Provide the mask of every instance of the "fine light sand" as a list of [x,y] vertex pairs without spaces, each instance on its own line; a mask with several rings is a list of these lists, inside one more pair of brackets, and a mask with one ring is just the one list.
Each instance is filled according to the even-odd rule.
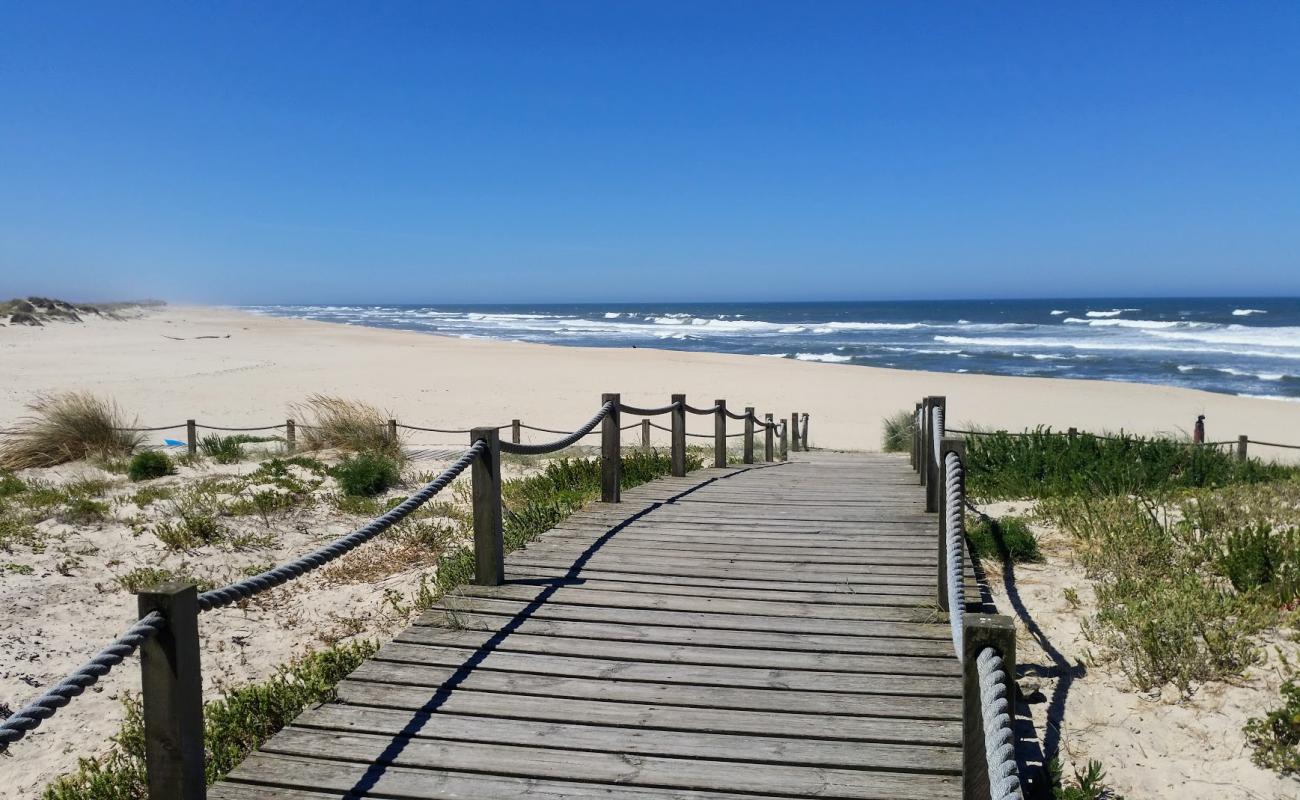
[[[1128,384],[905,372],[751,357],[634,349],[581,349],[443,338],[422,334],[267,318],[217,308],[146,309],[129,320],[0,329],[0,426],[7,425],[37,393],[85,389],[113,399],[142,425],[180,424],[189,417],[212,425],[247,426],[282,422],[291,404],[316,391],[369,401],[414,425],[450,428],[502,424],[515,417],[542,427],[569,429],[588,418],[603,391],[620,391],[631,404],[660,405],[674,392],[685,392],[692,404],[707,405],[717,397],[764,412],[808,411],[813,446],[877,449],[883,416],[910,405],[923,394],[946,394],[953,423],[1019,428],[1041,424],[1148,432],[1186,429],[1198,413],[1207,413],[1212,440],[1238,435],[1300,443],[1300,405]],[[43,521],[44,548],[0,554],[0,668],[0,703],[24,704],[121,631],[133,616],[134,600],[114,580],[141,566],[159,565],[225,583],[245,568],[285,560],[350,529],[359,521],[319,505],[260,526],[255,518],[238,523],[250,532],[270,530],[268,542],[245,550],[166,551],[147,527],[167,514],[166,507],[137,508],[130,500],[131,486],[113,489],[110,520],[90,527]],[[1128,692],[1098,669],[1071,691],[1062,751],[1073,764],[1100,757],[1129,796],[1280,797],[1287,787],[1250,765],[1238,734],[1243,716],[1262,712],[1268,692],[1237,696],[1231,688],[1207,714],[1196,704],[1167,705]],[[404,621],[424,563],[378,542],[344,560],[338,571],[316,574],[246,606],[217,612],[203,623],[205,693],[215,698],[224,686],[261,678],[306,648],[357,635],[382,638]],[[120,697],[140,685],[134,658],[0,760],[0,795],[27,800],[54,776],[75,768],[77,758],[101,753],[122,719]],[[1059,611],[1062,582],[1083,583],[1076,566],[1025,568],[1021,580],[1024,599],[1034,613]],[[1076,617],[1047,614],[1040,621],[1071,659],[1084,649]],[[227,468],[206,466],[161,480],[169,485],[253,468],[245,464]],[[1221,777],[1196,755],[1214,735],[1223,739],[1213,758],[1230,762],[1231,776]],[[55,483],[82,475],[111,477],[81,463],[33,475]],[[411,443],[459,444],[465,435],[411,433]],[[1252,787],[1244,794],[1221,793],[1224,779]],[[709,432],[712,421],[690,418],[691,431]],[[165,435],[183,439],[184,431],[150,434],[155,445]],[[1022,639],[1027,658],[1047,663]],[[443,462],[428,460],[417,468],[434,471]]]
[[[879,449],[882,417],[912,405],[925,394],[947,395],[950,427],[972,424],[1016,430],[1042,424],[1060,429],[1186,432],[1198,414],[1206,414],[1209,440],[1235,439],[1240,433],[1265,441],[1300,443],[1300,404],[1138,384],[903,371],[757,357],[625,348],[575,348],[439,337],[426,334],[263,317],[226,309],[175,307],[143,311],[140,319],[0,329],[0,425],[13,420],[36,393],[84,388],[114,399],[144,426],[175,424],[190,418],[216,425],[264,425],[284,421],[288,405],[315,391],[371,401],[411,425],[457,429],[508,423],[513,417],[541,427],[572,429],[598,408],[601,392],[620,392],[631,405],[663,405],[673,392],[684,392],[694,406],[724,397],[733,408],[752,405],[761,413],[809,412],[811,444],[826,448]],[[459,443],[465,436],[420,434],[422,442]],[[688,430],[711,433],[711,421],[692,417]],[[1259,455],[1296,458],[1300,452],[1260,448]]]

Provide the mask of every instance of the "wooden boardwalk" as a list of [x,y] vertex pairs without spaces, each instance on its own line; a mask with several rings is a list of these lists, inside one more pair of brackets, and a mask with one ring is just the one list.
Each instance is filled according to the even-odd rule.
[[620,504],[596,504],[507,559],[507,585],[463,588],[424,616],[339,685],[339,701],[308,710],[209,792],[216,800],[317,800],[328,797],[433,798],[955,798],[961,796],[961,676],[945,620],[935,611],[937,526],[905,456],[799,452],[786,464],[706,470],[629,490]]

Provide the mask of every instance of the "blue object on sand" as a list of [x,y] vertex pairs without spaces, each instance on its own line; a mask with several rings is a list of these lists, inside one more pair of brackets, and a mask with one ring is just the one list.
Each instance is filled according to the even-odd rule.
[[166,446],[173,447],[181,447],[186,446],[186,442],[176,440],[172,439],[163,439]]

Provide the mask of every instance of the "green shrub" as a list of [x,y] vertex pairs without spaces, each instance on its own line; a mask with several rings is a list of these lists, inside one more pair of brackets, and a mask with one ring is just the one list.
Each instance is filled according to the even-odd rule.
[[199,446],[203,455],[220,464],[231,464],[239,462],[243,457],[242,441],[238,437],[230,436],[210,435],[203,437],[200,441]]
[[1121,797],[1110,791],[1104,784],[1105,773],[1099,761],[1090,760],[1083,771],[1076,770],[1072,780],[1067,783],[1063,778],[1063,772],[1058,759],[1054,757],[1049,762],[1048,766],[1053,800],[1101,800],[1105,798],[1112,800],[1123,800]]
[[1043,560],[1036,538],[1024,519],[1016,516],[1004,516],[995,520],[988,517],[981,517],[966,525],[971,554],[978,559],[993,558],[1010,563],[1039,562]]
[[107,504],[102,502],[78,496],[71,498],[59,515],[60,522],[75,525],[84,525],[102,521],[107,518],[109,511]]
[[32,414],[12,426],[0,443],[0,468],[9,470],[54,466],[62,463],[88,458],[109,459],[129,455],[141,442],[141,434],[120,430],[127,425],[115,404],[86,393],[74,392],[41,397],[27,405]]
[[219,518],[227,513],[227,504],[221,499],[220,492],[228,487],[213,482],[201,482],[186,487],[175,494],[169,503],[167,517],[152,525],[152,531],[156,537],[171,549],[186,550],[200,546],[225,542],[228,538],[228,532]]
[[972,497],[987,499],[1018,499],[1087,494],[1114,495],[1224,486],[1236,483],[1256,483],[1300,476],[1300,468],[1251,460],[1243,461],[1220,449],[1167,438],[1146,438],[1121,434],[1112,438],[1083,433],[1072,438],[1041,428],[1021,434],[997,433],[967,436],[968,490]]
[[[281,669],[274,678],[235,689],[224,697],[204,705],[205,770],[208,784],[216,782],[309,706],[334,700],[336,684],[377,651],[377,643],[359,641],[311,653]],[[109,755],[81,760],[76,773],[58,778],[43,790],[42,800],[143,800],[147,795],[144,766],[144,734],[141,707],[137,697],[126,700],[126,718]]]
[[913,439],[916,428],[916,415],[911,411],[903,409],[883,419],[883,438],[882,447],[885,452],[911,452],[913,445]]
[[25,483],[19,478],[11,473],[6,471],[0,471],[0,500],[18,495],[26,491],[27,487]]
[[361,453],[346,458],[331,470],[332,475],[338,483],[345,495],[355,497],[372,497],[381,493],[400,482],[400,470],[398,464],[390,457],[376,453]]
[[1278,531],[1267,523],[1258,523],[1252,526],[1238,528],[1227,535],[1217,562],[1218,568],[1238,592],[1264,592],[1273,596],[1278,607],[1292,605],[1300,596],[1300,530],[1293,528]]
[[146,450],[134,455],[129,462],[127,474],[131,481],[140,481],[153,479],[171,474],[176,470],[169,456],[164,452]]
[[137,506],[143,508],[157,501],[169,499],[174,496],[174,489],[168,486],[154,485],[147,485],[133,492],[130,498],[131,502]]
[[1281,688],[1282,705],[1268,712],[1264,718],[1250,718],[1244,729],[1248,743],[1253,749],[1252,759],[1258,766],[1287,775],[1300,775],[1300,684],[1294,677],[1286,681]]

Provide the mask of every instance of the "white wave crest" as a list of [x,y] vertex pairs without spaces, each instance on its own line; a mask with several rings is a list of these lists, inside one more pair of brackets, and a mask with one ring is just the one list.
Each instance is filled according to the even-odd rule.
[[1107,311],[1089,311],[1085,312],[1085,317],[1096,318],[1106,318],[1115,317],[1127,312],[1134,312],[1140,310],[1135,308],[1115,308]]
[[1265,310],[1247,308],[1245,309],[1235,309],[1231,312],[1233,316],[1248,316],[1256,314],[1264,314],[1269,313]]
[[848,362],[852,360],[850,356],[845,356],[832,353],[796,353],[795,358],[802,361],[811,361],[831,363],[839,363]]

